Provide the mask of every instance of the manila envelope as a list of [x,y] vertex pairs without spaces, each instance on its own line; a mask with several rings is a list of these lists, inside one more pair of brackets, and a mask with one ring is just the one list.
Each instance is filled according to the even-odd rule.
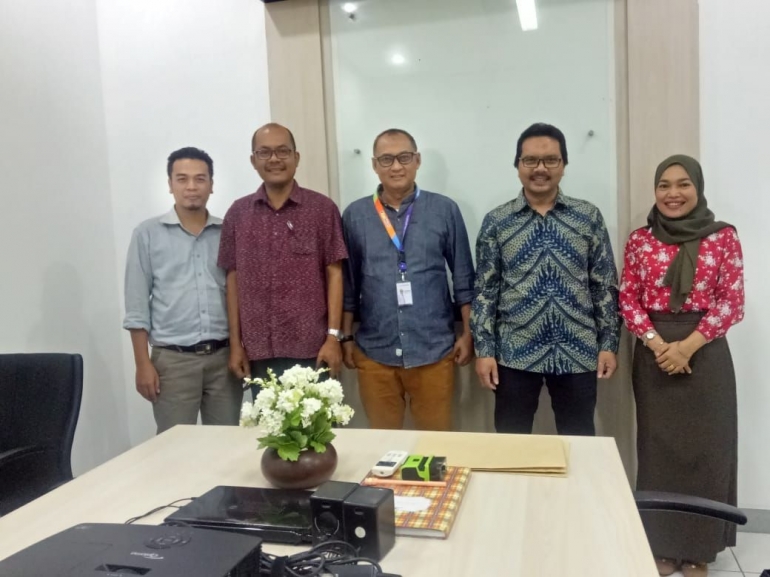
[[411,454],[441,456],[446,457],[448,465],[470,468],[477,471],[507,472],[561,477],[566,476],[568,468],[569,443],[560,437],[552,436],[522,435],[479,433],[452,433],[424,432],[419,436]]

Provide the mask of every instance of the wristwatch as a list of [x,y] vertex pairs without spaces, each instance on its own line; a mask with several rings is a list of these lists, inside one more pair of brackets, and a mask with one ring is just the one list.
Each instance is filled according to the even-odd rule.
[[328,335],[335,337],[338,341],[342,341],[344,337],[343,332],[337,329],[330,328],[327,332]]
[[649,347],[649,345],[656,336],[659,334],[653,331],[648,331],[648,332],[644,334],[645,343],[646,344],[644,345]]

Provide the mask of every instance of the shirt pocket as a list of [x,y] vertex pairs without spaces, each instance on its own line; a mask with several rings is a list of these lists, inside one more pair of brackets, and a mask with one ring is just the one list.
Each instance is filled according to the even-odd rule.
[[315,255],[318,250],[318,245],[316,239],[310,235],[291,235],[289,244],[290,252],[296,257],[310,257]]

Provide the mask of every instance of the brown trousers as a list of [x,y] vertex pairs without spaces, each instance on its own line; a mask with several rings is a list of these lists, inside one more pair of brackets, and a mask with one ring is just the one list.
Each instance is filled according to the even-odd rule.
[[360,397],[371,428],[380,429],[399,429],[403,427],[408,394],[408,403],[416,428],[422,430],[447,431],[451,429],[454,380],[454,362],[451,354],[436,363],[412,368],[397,367],[381,364],[367,357],[357,346],[354,353],[354,360],[358,369],[358,377]]

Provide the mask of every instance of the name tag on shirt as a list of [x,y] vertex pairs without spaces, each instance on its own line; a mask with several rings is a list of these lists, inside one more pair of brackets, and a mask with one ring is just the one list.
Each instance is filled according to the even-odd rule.
[[411,282],[400,282],[396,284],[397,290],[398,306],[409,306],[413,305]]

